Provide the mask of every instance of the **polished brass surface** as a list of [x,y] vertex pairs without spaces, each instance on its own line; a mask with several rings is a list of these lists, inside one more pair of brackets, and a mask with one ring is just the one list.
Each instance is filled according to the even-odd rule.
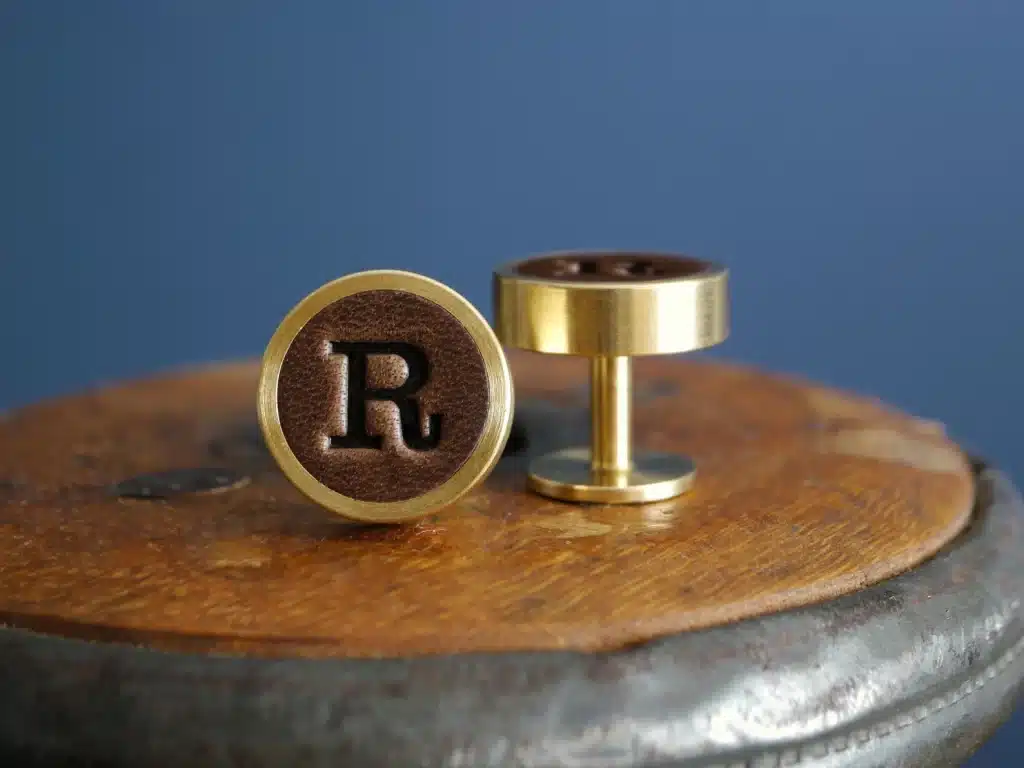
[[[495,272],[496,333],[505,345],[546,353],[591,356],[632,356],[683,353],[713,346],[725,340],[729,334],[728,271],[718,265],[686,259],[689,270],[676,275],[650,276],[642,273],[631,280],[581,280],[570,272],[545,277],[527,273],[530,261],[512,264]],[[589,255],[568,253],[544,258],[585,259]],[[643,264],[644,254],[623,254],[623,258]]]
[[632,367],[630,358],[621,356],[613,357],[598,356],[591,360],[591,422],[593,453],[591,462],[594,472],[610,471],[615,472],[629,471],[631,465],[631,389]]
[[622,470],[598,470],[593,467],[590,450],[584,447],[575,447],[545,455],[531,463],[528,476],[528,487],[541,495],[565,501],[613,504],[650,503],[676,497],[689,489],[694,481],[695,467],[691,459],[683,455],[658,453],[645,453],[635,457],[629,468]]
[[[393,270],[375,270],[345,276],[324,285],[299,302],[284,319],[274,334],[264,354],[258,390],[257,406],[259,421],[268,448],[285,475],[299,490],[316,503],[346,518],[364,522],[397,523],[420,518],[455,502],[487,476],[500,458],[511,429],[514,406],[514,398],[511,374],[503,348],[487,321],[465,298],[441,283],[417,274]],[[464,326],[478,347],[486,369],[490,403],[486,421],[475,450],[455,474],[442,484],[416,498],[394,502],[372,502],[347,497],[323,485],[299,462],[285,438],[278,412],[278,381],[284,359],[293,340],[302,328],[326,306],[361,291],[401,290],[426,298],[446,310]]]
[[537,352],[591,357],[591,450],[576,448],[534,460],[529,469],[529,486],[540,494],[565,500],[607,503],[635,503],[662,500],[684,493],[693,482],[695,467],[687,457],[643,454],[632,456],[632,356],[680,353],[713,346],[725,340],[729,333],[728,274],[724,267],[688,257],[669,254],[621,252],[560,252],[512,263],[494,272],[497,335],[504,344]]

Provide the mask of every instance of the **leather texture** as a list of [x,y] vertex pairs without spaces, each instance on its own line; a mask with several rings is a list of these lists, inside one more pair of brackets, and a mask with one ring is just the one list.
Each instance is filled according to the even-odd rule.
[[[317,313],[298,333],[284,358],[278,385],[278,410],[283,432],[294,455],[312,475],[329,488],[348,497],[363,501],[392,502],[415,498],[439,486],[453,476],[474,451],[486,423],[490,403],[485,363],[471,335],[453,315],[432,301],[405,291],[382,290],[358,293],[338,301]],[[399,392],[404,385],[410,391],[394,398],[408,408],[404,426],[400,405],[373,393]]]

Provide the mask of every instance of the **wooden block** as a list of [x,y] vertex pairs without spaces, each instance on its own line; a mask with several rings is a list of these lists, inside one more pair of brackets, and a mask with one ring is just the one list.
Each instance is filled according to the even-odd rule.
[[587,438],[585,362],[521,354],[512,358],[517,385],[517,423],[504,458],[486,483],[452,508],[405,526],[354,525],[309,502],[285,480],[265,448],[255,418],[256,364],[227,365],[118,386],[24,409],[0,424],[0,764],[41,768],[87,765],[109,768],[520,767],[802,766],[809,768],[953,765],[974,750],[1010,712],[1024,680],[1024,505],[1005,476],[970,462],[938,426],[857,396],[728,364],[657,359],[637,361],[635,432],[638,448],[687,453],[699,463],[693,492],[668,502],[644,506],[565,505],[524,491],[526,459]]
[[506,456],[486,483],[454,506],[414,524],[381,527],[348,523],[307,501],[284,480],[263,447],[255,419],[256,365],[243,363],[138,382],[26,408],[0,425],[0,621],[13,627],[90,640],[121,641],[164,650],[274,657],[360,658],[545,650],[604,651],[794,608],[849,594],[919,565],[958,535],[970,519],[975,490],[969,461],[938,427],[870,400],[782,377],[719,363],[644,358],[636,363],[635,436],[639,449],[683,452],[695,458],[699,475],[693,491],[673,501],[643,506],[595,506],[554,502],[524,491],[525,459],[564,445],[587,442],[586,369],[577,359],[517,353],[512,358],[517,390],[517,424]]

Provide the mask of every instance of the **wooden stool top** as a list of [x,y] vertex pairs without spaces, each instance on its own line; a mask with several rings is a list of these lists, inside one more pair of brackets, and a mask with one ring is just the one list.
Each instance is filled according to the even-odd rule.
[[307,501],[282,478],[262,445],[255,417],[256,365],[238,364],[143,381],[25,408],[0,424],[0,623],[69,637],[118,640],[169,650],[240,653],[258,656],[375,657],[482,651],[612,649],[658,637],[802,606],[860,589],[918,565],[955,537],[969,521],[974,492],[970,464],[940,428],[861,397],[721,363],[652,359],[637,360],[635,434],[638,447],[687,453],[699,463],[695,488],[678,500],[646,506],[606,507],[557,503],[526,492],[523,483],[527,456],[587,439],[585,364],[578,359],[519,354],[511,357],[517,390],[517,425],[505,457],[488,481],[455,506],[415,524],[381,527],[348,524]]

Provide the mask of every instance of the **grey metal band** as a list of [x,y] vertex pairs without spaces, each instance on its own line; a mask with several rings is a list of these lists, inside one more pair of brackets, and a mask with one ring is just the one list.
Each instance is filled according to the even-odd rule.
[[757,768],[793,765],[835,768],[854,766],[885,768],[956,765],[1009,713],[1024,676],[1024,640],[1019,609],[1024,591],[1021,500],[1004,475],[979,469],[977,517],[969,530],[941,554],[913,571],[850,596],[801,610],[673,637],[610,654],[526,653],[348,661],[268,660],[171,654],[120,645],[74,641],[7,628],[0,630],[0,759],[3,765],[89,765],[133,768],[227,766],[254,768],[398,768],[402,766],[629,768],[682,765]]

